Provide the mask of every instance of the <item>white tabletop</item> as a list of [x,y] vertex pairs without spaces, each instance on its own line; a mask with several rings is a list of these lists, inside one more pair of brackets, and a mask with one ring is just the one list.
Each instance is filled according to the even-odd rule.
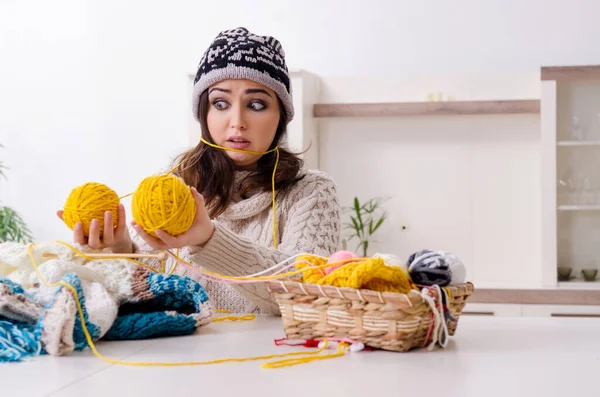
[[[405,353],[374,351],[348,352],[346,356],[278,369],[263,369],[260,364],[269,360],[190,367],[133,367],[109,364],[95,357],[89,350],[62,357],[41,356],[23,363],[0,365],[0,396],[163,396],[374,396],[516,396],[600,396],[600,319],[463,317],[460,320],[457,332],[445,349],[437,348],[432,352],[423,349]],[[107,357],[131,361],[197,361],[288,352],[308,349],[303,347],[277,347],[273,339],[284,337],[280,318],[259,318],[249,322],[213,323],[192,336],[138,341],[97,343],[99,351]]]

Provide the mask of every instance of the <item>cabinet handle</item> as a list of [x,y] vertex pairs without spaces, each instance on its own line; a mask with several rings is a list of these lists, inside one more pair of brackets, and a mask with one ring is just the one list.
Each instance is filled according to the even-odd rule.
[[600,314],[582,314],[562,313],[551,313],[551,317],[560,317],[579,318],[600,318]]
[[461,315],[468,315],[487,316],[494,316],[495,314],[495,312],[487,311],[463,311]]

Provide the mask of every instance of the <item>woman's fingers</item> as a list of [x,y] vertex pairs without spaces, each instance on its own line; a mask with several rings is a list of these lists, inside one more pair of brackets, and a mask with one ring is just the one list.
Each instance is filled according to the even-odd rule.
[[126,219],[126,213],[123,204],[119,203],[117,211],[118,216],[117,229],[117,233],[124,232],[125,232],[127,228]]
[[104,228],[102,237],[102,241],[105,245],[110,246],[114,241],[113,219],[111,211],[106,211],[104,217]]
[[[77,222],[73,228],[73,239],[75,243],[82,245],[87,245],[91,248],[96,249],[105,249],[103,248],[123,245],[130,240],[129,234],[126,222],[126,213],[123,205],[119,202],[118,209],[118,217],[117,228],[114,227],[114,214],[110,211],[105,211],[103,219],[93,219],[90,224],[88,236],[85,236],[83,226],[81,222]],[[57,217],[64,222],[63,216],[65,211],[59,209],[56,213]],[[103,233],[99,232],[103,224]]]
[[203,197],[196,189],[192,187],[191,189],[194,200],[197,208],[195,220],[199,222],[203,220],[205,216],[204,214],[206,211],[205,205],[205,201]]
[[89,246],[94,249],[98,249],[102,248],[102,245],[100,239],[100,221],[97,219],[92,219],[89,230],[88,243]]
[[86,244],[86,240],[84,235],[83,226],[81,222],[77,222],[74,226],[73,232],[74,234],[74,241],[79,244],[81,245],[85,245]]
[[154,249],[168,249],[166,245],[159,239],[152,236],[143,230],[137,223],[133,222],[132,221],[132,226],[144,241]]
[[166,246],[172,248],[180,248],[184,245],[182,245],[177,237],[172,236],[166,232],[165,232],[161,230],[156,230],[155,232],[159,238],[165,245]]

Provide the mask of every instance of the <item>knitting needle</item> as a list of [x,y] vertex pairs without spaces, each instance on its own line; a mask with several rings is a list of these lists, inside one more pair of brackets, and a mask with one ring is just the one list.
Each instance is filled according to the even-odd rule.
[[[84,255],[92,258],[103,259],[108,259],[113,258],[117,259],[128,258],[134,259],[135,258],[155,258],[161,260],[166,260],[168,255],[164,252],[160,252],[159,254],[143,254],[139,253],[123,254],[108,253],[104,254],[100,253],[85,253]],[[58,258],[58,255],[53,253],[43,253],[42,256],[44,258]]]

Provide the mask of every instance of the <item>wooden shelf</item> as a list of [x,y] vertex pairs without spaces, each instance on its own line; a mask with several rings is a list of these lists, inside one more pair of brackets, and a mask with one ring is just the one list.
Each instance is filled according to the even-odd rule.
[[541,80],[573,81],[578,80],[589,80],[600,79],[600,65],[589,65],[585,66],[570,66],[548,67],[541,67]]
[[572,289],[593,290],[600,290],[600,282],[599,280],[587,282],[579,279],[574,281],[562,281],[558,282],[558,287],[562,289]]
[[600,305],[600,290],[593,287],[586,289],[579,287],[569,287],[561,284],[560,287],[549,289],[479,289],[475,285],[475,290],[468,303],[491,303],[514,304],[535,304],[558,305]]
[[318,118],[337,117],[387,117],[429,115],[472,115],[495,114],[540,114],[540,100],[528,100],[452,101],[428,102],[371,103],[314,104],[313,115]]
[[558,211],[600,211],[600,205],[562,205],[558,206]]
[[558,141],[556,146],[572,146],[576,147],[578,146],[583,147],[587,147],[600,146],[600,141]]

